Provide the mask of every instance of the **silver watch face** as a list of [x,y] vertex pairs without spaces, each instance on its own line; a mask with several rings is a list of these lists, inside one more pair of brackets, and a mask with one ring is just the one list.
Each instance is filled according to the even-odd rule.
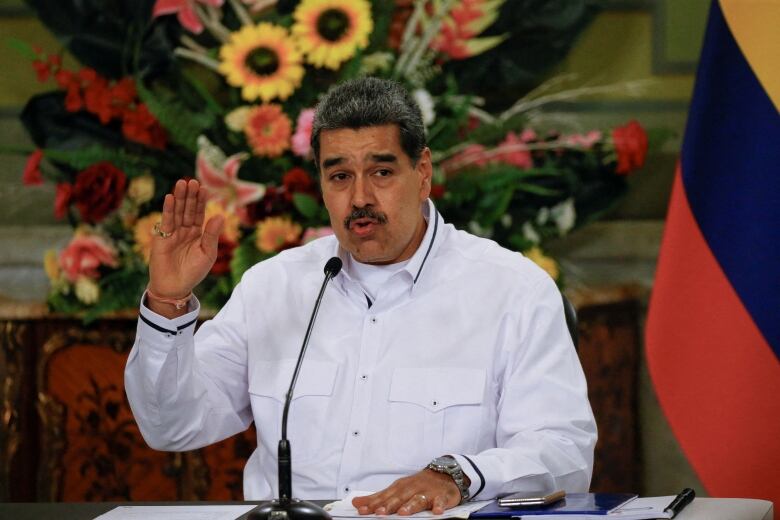
[[433,464],[442,468],[443,469],[453,469],[459,467],[457,462],[454,457],[448,456],[441,456],[433,459]]

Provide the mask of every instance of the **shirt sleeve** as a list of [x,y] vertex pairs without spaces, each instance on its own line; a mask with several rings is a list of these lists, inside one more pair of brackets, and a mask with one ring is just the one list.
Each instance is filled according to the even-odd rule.
[[246,363],[246,333],[239,285],[229,301],[213,320],[203,324],[198,331],[194,332],[200,305],[196,297],[190,301],[187,314],[171,320],[152,312],[144,303],[146,295],[142,298],[135,342],[129,356],[125,370],[125,387],[131,409],[147,444],[154,449],[176,451],[196,449],[229,437],[247,428],[252,421],[247,388]]
[[546,279],[541,281],[525,296],[516,319],[515,336],[506,340],[503,346],[506,363],[498,402],[497,447],[473,454],[459,454],[457,458],[471,482],[471,498],[488,499],[512,492],[543,493],[561,489],[571,492],[588,492],[592,472],[594,447],[597,439],[596,426],[587,395],[587,385],[581,365],[565,323],[561,295],[552,280]]

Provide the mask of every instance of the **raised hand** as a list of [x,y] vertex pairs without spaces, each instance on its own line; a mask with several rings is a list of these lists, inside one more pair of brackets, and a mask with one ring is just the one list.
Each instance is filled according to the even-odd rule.
[[[180,299],[189,295],[194,287],[204,279],[216,260],[218,243],[224,222],[221,216],[213,217],[203,226],[205,216],[206,194],[199,184],[197,180],[178,180],[172,193],[165,196],[161,221],[153,236],[149,265],[149,291],[160,298]],[[177,309],[174,305],[149,297],[147,303],[151,310],[170,318],[184,314],[186,309]]]
[[457,486],[449,475],[438,473],[429,469],[425,469],[413,475],[397,480],[387,488],[377,493],[353,499],[352,503],[361,515],[373,514],[378,515],[410,515],[422,511],[430,510],[437,515],[443,514],[445,510],[460,504],[461,496]]

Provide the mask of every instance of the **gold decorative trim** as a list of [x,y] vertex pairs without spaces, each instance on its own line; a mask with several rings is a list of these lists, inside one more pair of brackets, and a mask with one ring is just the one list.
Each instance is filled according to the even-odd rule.
[[13,321],[0,321],[0,362],[5,368],[0,388],[0,502],[10,501],[11,463],[18,449],[21,439],[20,433],[19,402],[22,375],[23,351],[23,338],[28,329],[27,324]]

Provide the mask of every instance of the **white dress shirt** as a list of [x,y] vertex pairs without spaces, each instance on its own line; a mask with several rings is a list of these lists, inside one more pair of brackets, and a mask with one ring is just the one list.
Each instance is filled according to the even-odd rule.
[[[305,499],[343,498],[350,490],[381,490],[397,479],[419,471],[435,457],[452,453],[470,478],[472,497],[484,500],[509,491],[588,491],[597,431],[587,396],[585,378],[565,324],[560,293],[550,277],[522,255],[447,225],[429,200],[423,207],[428,225],[423,241],[411,260],[377,289],[375,298],[369,298],[345,268],[332,280],[326,290],[298,381],[289,415],[288,436],[291,443],[294,496]],[[125,386],[131,407],[146,442],[155,449],[179,451],[200,448],[245,430],[254,419],[259,441],[244,470],[244,496],[248,501],[277,497],[277,452],[283,403],[313,306],[324,276],[323,267],[332,255],[346,256],[333,235],[281,253],[247,271],[222,310],[192,334],[200,305],[194,300],[187,315],[169,321],[142,305],[136,339],[125,370]]]

